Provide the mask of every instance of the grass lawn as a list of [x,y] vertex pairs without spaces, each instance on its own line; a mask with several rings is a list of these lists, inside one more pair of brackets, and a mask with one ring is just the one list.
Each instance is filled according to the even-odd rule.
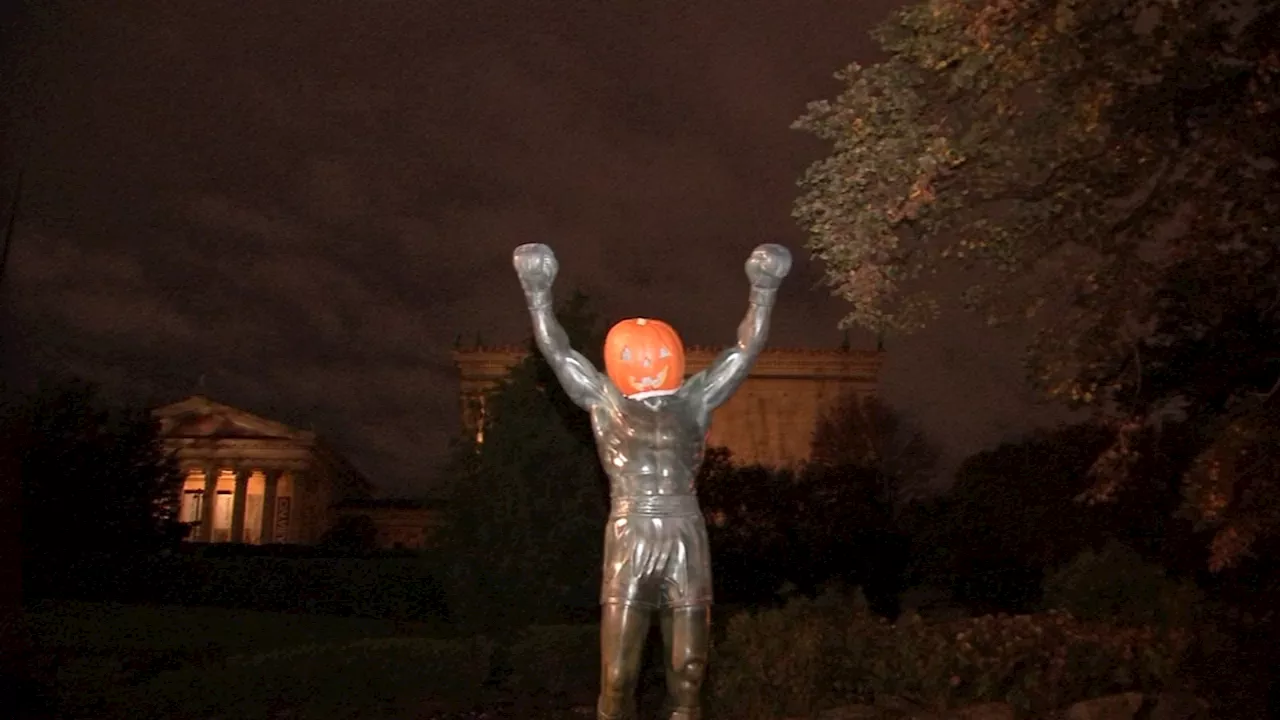
[[106,603],[46,602],[26,608],[25,624],[32,640],[43,647],[67,647],[90,651],[184,651],[224,653],[267,650],[301,644],[425,634],[425,627],[385,620],[262,612],[216,608],[126,605]]
[[48,691],[47,704],[61,717],[106,718],[268,718],[287,708],[292,718],[395,717],[394,706],[435,700],[460,702],[478,696],[489,671],[492,648],[486,641],[430,637],[427,626],[369,619],[257,612],[222,609],[64,602],[50,602],[28,607],[22,622],[32,650],[31,674]]

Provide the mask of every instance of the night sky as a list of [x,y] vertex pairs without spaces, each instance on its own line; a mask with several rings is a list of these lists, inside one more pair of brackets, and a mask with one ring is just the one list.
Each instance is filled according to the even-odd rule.
[[[798,176],[825,148],[789,126],[807,103],[838,91],[831,73],[851,62],[877,59],[866,32],[898,3],[891,0],[642,2],[352,1],[344,2],[50,3],[5,20],[1,143],[5,203],[24,168],[23,200],[1,301],[7,371],[28,379],[41,370],[80,373],[119,398],[156,403],[181,399],[200,388],[211,397],[325,435],[389,494],[429,494],[440,485],[439,465],[457,425],[457,386],[450,353],[456,337],[499,345],[523,341],[529,324],[509,255],[520,242],[547,242],[561,257],[560,294],[580,285],[608,321],[640,313],[667,319],[694,345],[730,343],[748,296],[741,264],[761,241],[788,244],[798,261],[777,304],[773,346],[837,347],[843,305],[829,296],[790,216]],[[933,435],[951,461],[1024,429],[1038,416],[1021,384],[1014,341],[966,318],[949,316],[928,332],[889,340],[882,395]],[[854,346],[872,347],[871,337],[854,333]]]

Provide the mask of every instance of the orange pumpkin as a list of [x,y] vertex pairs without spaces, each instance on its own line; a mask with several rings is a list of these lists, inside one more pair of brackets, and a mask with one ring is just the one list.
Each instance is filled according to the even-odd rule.
[[659,320],[643,318],[631,318],[616,323],[610,330],[605,340],[604,355],[607,374],[621,391],[627,396],[657,391],[669,391],[677,389],[683,382],[685,359],[684,348],[680,337],[670,325]]

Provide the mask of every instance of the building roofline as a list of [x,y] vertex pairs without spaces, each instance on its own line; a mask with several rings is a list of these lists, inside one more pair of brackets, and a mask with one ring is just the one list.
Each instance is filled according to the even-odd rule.
[[[269,434],[260,436],[260,439],[286,439],[311,445],[316,442],[316,432],[299,429],[251,410],[215,400],[201,393],[197,393],[178,400],[153,407],[150,411],[151,416],[157,420],[165,420],[179,413],[173,411],[196,411],[219,412],[246,417],[266,428],[276,431],[275,435]],[[184,436],[166,434],[166,437],[179,438]],[[254,439],[255,436],[246,436],[242,439]]]

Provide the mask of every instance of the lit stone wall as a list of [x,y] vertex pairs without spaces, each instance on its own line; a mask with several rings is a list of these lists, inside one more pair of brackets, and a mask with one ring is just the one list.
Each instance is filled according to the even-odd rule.
[[[850,392],[866,396],[875,395],[882,358],[881,352],[853,350],[767,349],[758,359],[751,374],[732,398],[714,414],[709,443],[726,446],[732,451],[736,462],[787,465],[808,459],[813,431],[818,420],[840,396]],[[453,356],[459,372],[460,400],[463,426],[474,433],[483,412],[484,394],[501,380],[527,353],[519,347],[457,349]],[[693,348],[687,352],[686,369],[689,376],[705,368],[720,351],[712,348]]]

